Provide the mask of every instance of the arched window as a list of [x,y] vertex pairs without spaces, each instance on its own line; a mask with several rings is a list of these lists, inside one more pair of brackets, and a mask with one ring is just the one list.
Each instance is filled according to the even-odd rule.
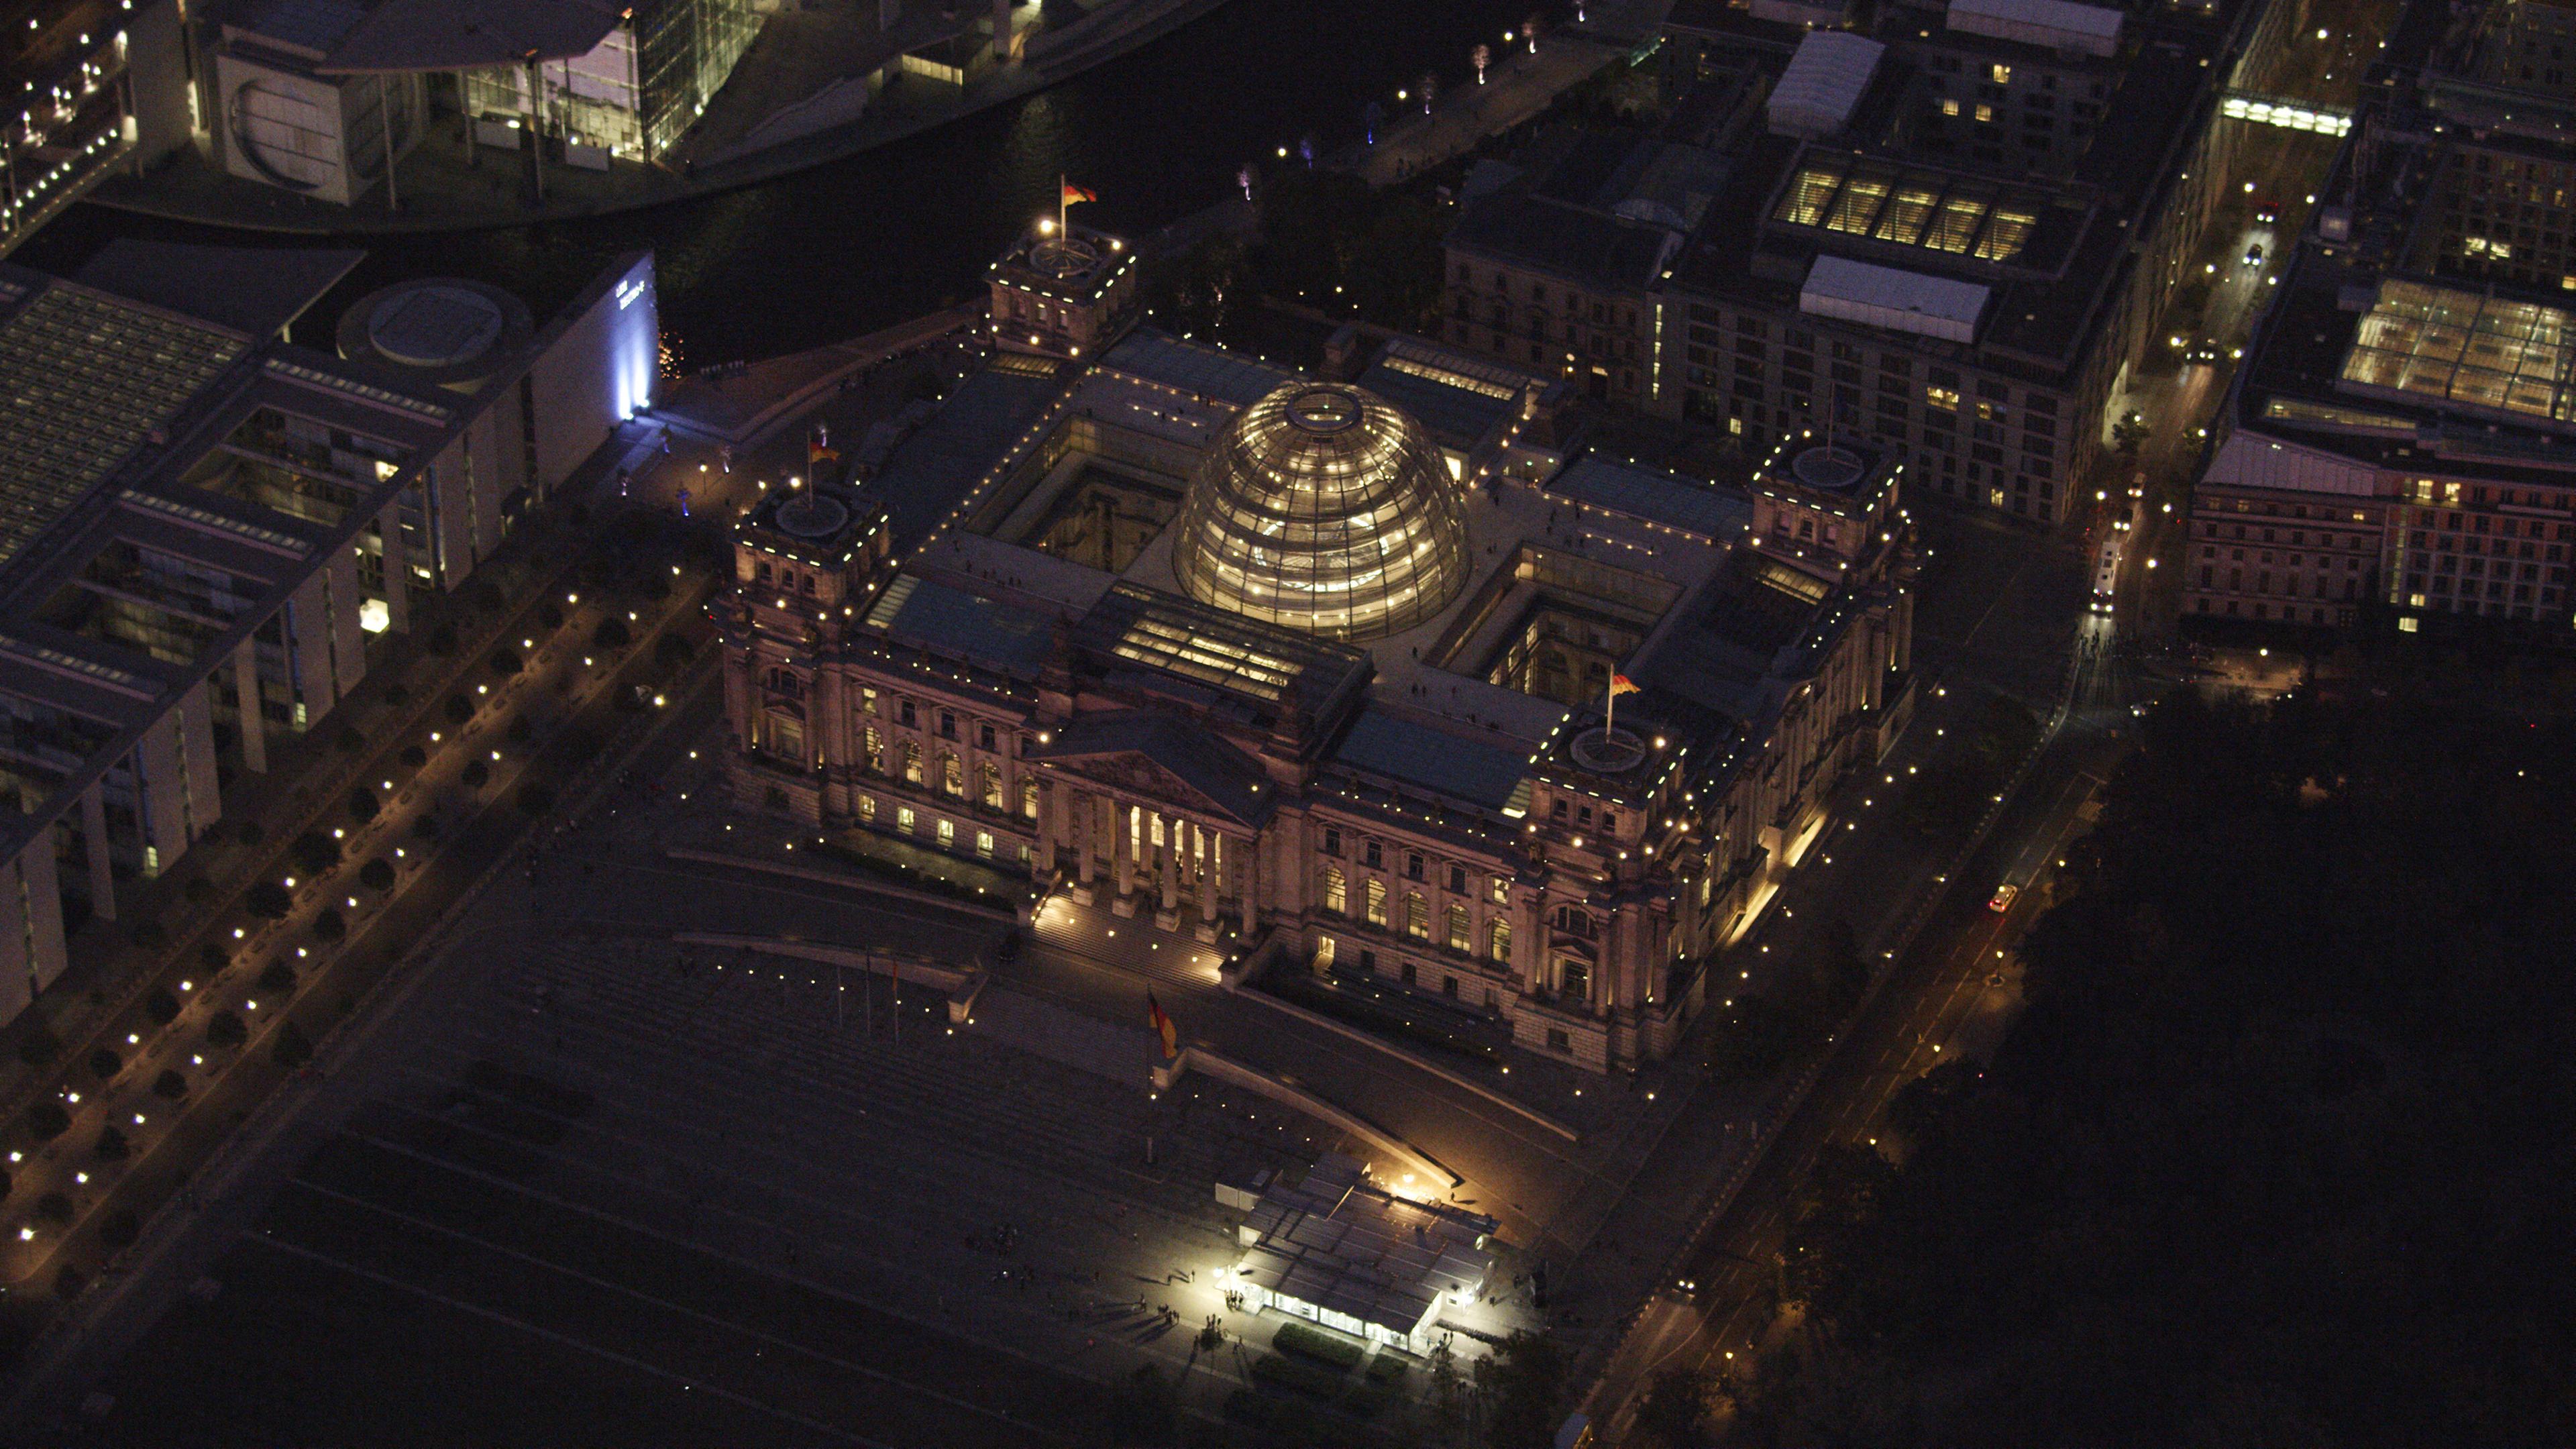
[[1489,925],[1489,956],[1497,964],[1509,964],[1511,960],[1511,943],[1512,933],[1510,923],[1505,918],[1497,917]]
[[922,751],[917,742],[906,741],[903,747],[903,778],[908,782],[919,786],[924,780]]
[[1347,910],[1347,887],[1345,875],[1338,867],[1328,866],[1322,871],[1320,884],[1323,909],[1336,915],[1345,914]]
[[939,757],[940,789],[953,796],[962,796],[964,792],[964,773],[962,763],[956,755],[943,751]]
[[875,726],[865,726],[863,738],[865,767],[870,773],[883,774],[885,770],[885,760],[883,750],[883,739]]
[[983,805],[990,810],[999,811],[1005,809],[1005,800],[1002,773],[998,765],[988,762],[980,766],[980,792]]
[[1038,784],[1033,780],[1024,780],[1020,792],[1021,813],[1026,818],[1033,820],[1039,817],[1040,810],[1040,792]]
[[1428,906],[1423,896],[1418,892],[1407,891],[1405,904],[1406,912],[1405,928],[1408,934],[1417,938],[1428,939],[1431,933]]
[[1465,952],[1471,950],[1471,924],[1468,911],[1463,905],[1451,904],[1445,911],[1445,940],[1450,949]]
[[1372,925],[1383,928],[1387,925],[1387,892],[1385,884],[1380,880],[1372,878],[1367,881],[1365,890],[1366,918]]

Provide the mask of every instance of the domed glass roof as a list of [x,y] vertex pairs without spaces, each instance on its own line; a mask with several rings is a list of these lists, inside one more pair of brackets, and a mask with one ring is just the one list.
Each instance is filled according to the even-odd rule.
[[1462,493],[1436,446],[1414,419],[1360,388],[1334,383],[1296,382],[1275,390],[1240,413],[1201,457],[1175,525],[1173,568],[1182,590],[1200,601],[1250,617],[1342,640],[1367,640],[1402,631],[1437,614],[1465,584],[1469,562]]

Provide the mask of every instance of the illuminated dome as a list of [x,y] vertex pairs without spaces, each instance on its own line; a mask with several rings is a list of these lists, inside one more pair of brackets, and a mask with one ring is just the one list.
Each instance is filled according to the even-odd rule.
[[1462,495],[1437,447],[1415,420],[1366,391],[1343,384],[1300,382],[1280,387],[1243,411],[1211,445],[1196,469],[1175,526],[1173,569],[1183,591],[1206,603],[1256,619],[1343,640],[1368,640],[1399,632],[1435,616],[1466,583],[1469,554]]

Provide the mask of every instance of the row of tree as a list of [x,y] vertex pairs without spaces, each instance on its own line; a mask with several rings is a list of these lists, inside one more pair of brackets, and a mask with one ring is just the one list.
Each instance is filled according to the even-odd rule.
[[2576,1061],[2565,1048],[2576,988],[2566,965],[2576,930],[2576,728],[2548,707],[2564,690],[2471,691],[2429,681],[2434,671],[2367,670],[2337,699],[2294,698],[2264,710],[2172,701],[2152,715],[2142,747],[2112,784],[2101,827],[2069,853],[2064,897],[2027,940],[2029,1009],[1988,1066],[1935,1072],[1899,1098],[1892,1153],[1829,1153],[1796,1209],[1780,1290],[1806,1310],[1791,1345],[1744,1383],[1668,1383],[1648,1426],[1673,1443],[1722,1427],[1752,1445],[2528,1445],[2576,1442]]

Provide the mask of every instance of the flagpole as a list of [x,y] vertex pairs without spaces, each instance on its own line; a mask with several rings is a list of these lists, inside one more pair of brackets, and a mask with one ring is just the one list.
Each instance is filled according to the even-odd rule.
[[1069,204],[1065,174],[1059,173],[1059,237],[1066,245],[1070,245],[1069,218]]
[[1615,702],[1618,694],[1615,673],[1607,688],[1605,703],[1604,746],[1614,739]]

